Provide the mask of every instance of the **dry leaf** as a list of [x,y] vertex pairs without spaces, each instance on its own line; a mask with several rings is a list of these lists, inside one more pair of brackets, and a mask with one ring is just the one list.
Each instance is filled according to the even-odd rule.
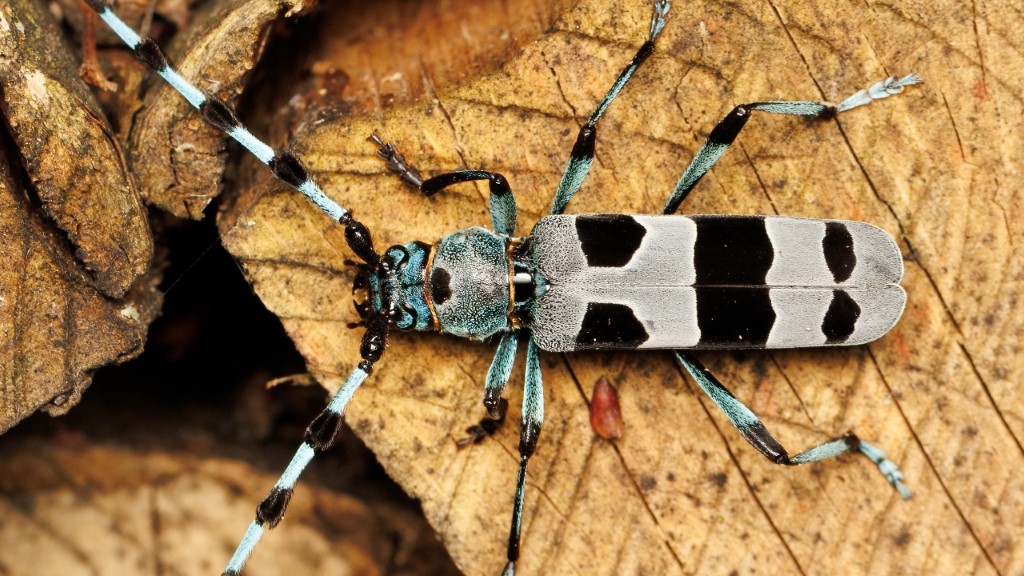
[[[570,212],[657,212],[706,133],[737,103],[769,99],[840,99],[889,75],[919,72],[927,83],[831,122],[811,123],[759,114],[682,208],[688,213],[760,213],[867,220],[897,237],[907,259],[908,309],[895,331],[868,347],[843,350],[701,355],[719,377],[754,409],[792,452],[851,429],[880,444],[903,469],[917,497],[903,503],[867,461],[853,457],[803,468],[780,469],[752,449],[663,353],[545,355],[546,420],[528,481],[521,573],[1011,573],[1024,569],[1024,553],[1014,535],[1024,514],[1020,337],[1024,323],[1013,308],[1022,290],[1019,153],[1022,147],[1020,59],[1011,46],[1013,14],[991,7],[973,12],[959,3],[919,10],[910,4],[864,6],[676,3],[655,53],[598,126],[597,163]],[[485,186],[464,185],[426,200],[388,174],[365,138],[374,131],[389,139],[426,175],[480,166],[506,175],[518,196],[521,234],[544,215],[579,127],[646,36],[651,3],[593,0],[558,12],[550,29],[467,77],[446,74],[446,60],[382,58],[371,66],[345,57],[385,45],[406,52],[446,37],[457,46],[504,36],[502,27],[537,18],[532,10],[479,4],[505,20],[467,19],[448,30],[422,8],[397,28],[385,17],[360,15],[379,34],[353,34],[345,51],[345,28],[331,28],[333,42],[290,57],[343,71],[352,81],[338,109],[353,108],[351,118],[321,110],[313,91],[287,91],[305,119],[282,122],[324,189],[371,228],[377,248],[417,238],[430,242],[458,228],[489,224]],[[494,347],[428,334],[395,334],[385,358],[351,404],[346,418],[403,487],[422,501],[426,514],[466,574],[495,574],[502,568],[517,461],[518,430],[509,425],[481,444],[458,453],[450,439],[479,418],[483,381]],[[258,172],[264,182],[221,217],[222,233],[262,300],[279,316],[312,369],[333,389],[359,359],[349,294],[352,275],[341,230],[301,198]],[[592,439],[583,391],[602,374],[618,382],[628,435],[615,447]],[[510,423],[518,420],[519,386],[512,386]]]
[[[181,452],[95,442],[83,436],[64,434],[14,444],[0,442],[0,454],[9,473],[0,482],[0,556],[6,574],[218,574],[245,525],[245,519],[274,476],[264,470],[221,457],[197,457]],[[305,499],[289,509],[290,536],[269,541],[259,563],[246,574],[344,574],[352,576],[376,576],[409,564],[408,557],[433,537],[423,520],[385,502],[360,500],[350,495],[305,485]],[[433,556],[421,557],[422,565],[439,568]],[[167,439],[176,435],[165,429]]]
[[[927,82],[904,94],[819,124],[758,115],[682,208],[684,213],[757,213],[866,220],[896,236],[906,257],[908,309],[892,333],[867,347],[844,350],[701,355],[702,359],[793,452],[851,428],[882,446],[903,470],[916,498],[903,503],[862,457],[791,469],[773,465],[752,449],[663,353],[545,355],[546,422],[528,480],[521,574],[843,573],[908,574],[938,573],[1012,574],[1024,571],[1020,518],[1024,518],[1024,436],[1020,296],[1024,291],[1021,153],[1024,147],[1018,15],[1011,6],[899,3],[837,6],[833,3],[692,5],[676,2],[656,51],[600,122],[595,167],[569,212],[657,212],[706,133],[737,103],[770,99],[839,99],[888,75],[917,71]],[[368,224],[378,248],[413,239],[432,241],[459,228],[489,224],[485,186],[464,185],[429,200],[412,193],[386,171],[366,138],[375,131],[391,140],[426,174],[480,166],[506,175],[518,196],[522,235],[545,214],[577,131],[646,35],[651,7],[646,0],[584,0],[573,6],[530,3],[328,5],[256,76],[254,117],[282,142],[287,134],[326,192]],[[502,567],[517,461],[520,386],[512,385],[510,423],[482,443],[458,452],[451,439],[480,418],[483,381],[494,347],[432,334],[395,334],[388,353],[351,404],[346,418],[399,483],[417,499],[459,566],[468,574],[496,574]],[[221,213],[222,234],[261,299],[278,315],[314,374],[333,389],[358,360],[350,270],[342,229],[248,160],[236,176],[247,186]],[[602,374],[616,382],[628,435],[614,445],[593,439],[583,393]],[[167,203],[193,214],[220,182],[219,164],[173,164],[176,182],[194,182],[194,191]],[[201,127],[151,149],[134,148],[133,159],[170,159],[186,143],[204,142],[202,155],[219,155],[219,144]],[[290,517],[263,544],[288,538]],[[181,116],[174,128],[198,128],[196,117]],[[313,499],[308,489],[299,489],[292,503]],[[205,90],[220,79],[203,75]]]

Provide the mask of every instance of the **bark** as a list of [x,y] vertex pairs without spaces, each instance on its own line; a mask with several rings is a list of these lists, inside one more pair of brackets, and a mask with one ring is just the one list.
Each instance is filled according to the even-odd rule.
[[141,351],[147,328],[159,309],[160,295],[153,290],[159,272],[150,269],[153,246],[145,210],[137,192],[122,149],[95,98],[76,74],[77,65],[65,48],[56,24],[41,5],[26,0],[0,4],[0,103],[6,123],[6,134],[0,142],[0,307],[0,432],[39,409],[58,416],[74,406],[97,368],[133,357]]
[[[1024,447],[1022,319],[1024,217],[1020,169],[1024,147],[1021,10],[1011,3],[820,2],[794,4],[744,2],[674,6],[656,51],[598,125],[597,161],[569,212],[656,213],[711,128],[736,104],[767,99],[838,100],[891,74],[920,73],[926,84],[823,123],[758,115],[682,207],[684,213],[774,214],[869,221],[895,236],[905,257],[908,309],[891,333],[871,345],[855,349],[701,354],[701,358],[793,453],[849,429],[880,446],[899,464],[915,497],[903,503],[866,460],[853,456],[805,467],[780,468],[752,449],[665,353],[545,355],[543,361],[547,419],[528,476],[520,573],[657,574],[726,573],[1016,574],[1024,571]],[[428,200],[410,191],[386,171],[366,137],[375,132],[395,143],[426,176],[466,167],[504,173],[517,193],[520,235],[546,213],[576,133],[648,32],[650,2],[589,0],[559,3],[517,2],[329,4],[271,49],[246,90],[246,111],[255,132],[292,145],[324,190],[370,227],[377,249],[415,239],[431,242],[456,229],[489,225],[486,185],[463,185]],[[417,500],[459,567],[468,574],[496,574],[502,567],[516,471],[521,367],[513,374],[508,422],[494,435],[460,452],[453,441],[484,414],[479,402],[493,346],[432,334],[394,334],[390,349],[349,408],[346,419],[396,481]],[[317,379],[333,391],[357,362],[360,330],[350,328],[352,271],[342,229],[249,158],[230,174],[219,223],[223,239],[262,301],[281,321]],[[124,104],[118,125],[128,134],[130,163],[145,190],[185,192],[157,202],[194,217],[221,183],[223,141],[191,114],[132,119],[133,108]],[[210,73],[183,66],[203,87],[238,94],[265,40],[263,27],[248,24],[236,58],[226,26],[238,13],[259,13],[263,22],[292,4],[257,11],[255,1],[205,13],[178,36],[179,56],[200,62],[228,53]],[[593,384],[604,375],[618,388],[626,434],[614,443],[595,438],[586,412]],[[144,94],[143,116],[182,105],[168,89],[137,84]],[[151,159],[165,163],[151,181],[134,166]],[[284,552],[269,548],[256,550],[253,568]],[[292,506],[308,505],[311,489],[299,486]],[[268,542],[291,530],[288,516]],[[236,532],[249,515],[230,521]]]

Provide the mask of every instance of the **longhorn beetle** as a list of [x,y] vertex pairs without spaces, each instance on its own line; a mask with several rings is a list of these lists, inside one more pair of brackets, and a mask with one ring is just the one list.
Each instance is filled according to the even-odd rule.
[[329,448],[340,426],[345,407],[385,351],[392,329],[434,331],[475,340],[498,339],[498,348],[486,377],[483,403],[495,419],[520,341],[526,341],[526,369],[519,449],[520,459],[504,574],[512,576],[518,559],[527,465],[537,443],[545,414],[539,353],[590,350],[667,349],[753,446],[776,464],[794,465],[828,459],[847,452],[858,452],[870,459],[905,499],[911,496],[897,467],[876,447],[849,433],[790,456],[757,417],[684,349],[754,349],[860,345],[881,337],[897,322],[905,305],[902,256],[892,237],[867,223],[768,216],[673,216],[687,195],[733,142],[754,111],[824,119],[902,91],[902,87],[920,82],[916,74],[885,79],[837,104],[806,101],[760,101],[737,106],[715,126],[668,198],[662,215],[561,214],[583,182],[594,159],[597,123],[627,82],[650,55],[665,24],[670,1],[655,0],[648,37],[579,132],[548,216],[541,219],[527,237],[515,237],[516,205],[509,182],[499,173],[467,169],[424,179],[391,144],[370,136],[389,170],[428,197],[456,183],[487,180],[493,231],[478,227],[457,231],[431,244],[415,241],[376,252],[368,229],[320,189],[290,149],[275,150],[252,135],[224,102],[205,94],[177,73],[152,39],[140,37],[111,11],[105,0],[87,2],[139,58],[159,74],[212,123],[268,165],[276,177],[293,186],[344,227],[346,243],[361,260],[355,286],[367,296],[356,306],[366,328],[360,347],[361,360],[328,405],[309,425],[302,445],[258,510],[223,574],[238,574],[266,529],[281,521],[299,475],[317,452]]

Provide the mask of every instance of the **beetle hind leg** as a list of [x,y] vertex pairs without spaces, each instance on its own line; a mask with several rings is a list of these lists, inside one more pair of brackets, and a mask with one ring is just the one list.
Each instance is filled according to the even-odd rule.
[[686,197],[735,140],[753,111],[818,119],[829,119],[849,110],[902,92],[903,87],[923,82],[918,75],[911,73],[902,78],[890,77],[856,93],[837,105],[826,102],[808,101],[766,101],[743,104],[735,107],[716,125],[694,157],[678,182],[663,210],[664,214],[673,214]]
[[748,442],[770,460],[778,464],[795,465],[826,460],[848,452],[859,452],[872,461],[883,475],[905,500],[913,495],[902,483],[904,476],[895,464],[887,458],[882,450],[862,440],[852,432],[812,447],[790,457],[784,447],[777,441],[753,412],[735,397],[702,365],[686,353],[674,352],[678,361],[703,390],[725,414]]

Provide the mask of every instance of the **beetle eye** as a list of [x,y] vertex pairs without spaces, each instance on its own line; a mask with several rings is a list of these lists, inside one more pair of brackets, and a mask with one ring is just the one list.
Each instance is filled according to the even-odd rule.
[[366,288],[368,284],[368,271],[361,269],[357,273],[353,282],[353,295],[357,292]]
[[409,253],[403,246],[397,245],[389,248],[381,262],[381,266],[388,270],[400,270],[409,260]]
[[409,330],[414,328],[418,322],[418,315],[415,308],[408,304],[407,304],[402,307],[403,316],[400,322],[396,324],[396,328],[403,330]]

